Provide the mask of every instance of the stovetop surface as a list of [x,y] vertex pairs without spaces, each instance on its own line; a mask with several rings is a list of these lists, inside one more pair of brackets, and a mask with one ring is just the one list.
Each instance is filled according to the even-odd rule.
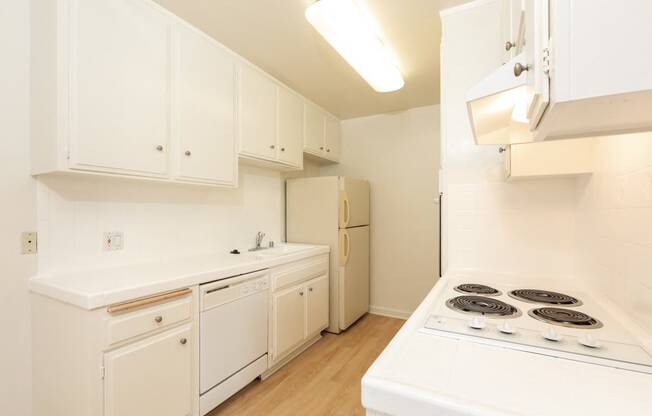
[[[519,286],[462,280],[450,280],[435,302],[429,318],[424,326],[424,331],[434,334],[520,350],[644,372],[652,372],[652,357],[629,332],[586,294],[577,292],[548,287]],[[474,287],[479,288],[478,293],[471,292]],[[525,292],[525,298],[520,297]]]

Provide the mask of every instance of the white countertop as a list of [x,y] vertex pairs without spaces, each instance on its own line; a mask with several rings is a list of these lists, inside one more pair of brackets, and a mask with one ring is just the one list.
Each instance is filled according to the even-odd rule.
[[330,252],[329,246],[292,244],[287,244],[299,250],[287,254],[261,257],[253,253],[246,252],[236,255],[225,253],[214,253],[167,261],[77,272],[38,275],[30,280],[30,291],[90,310],[121,302],[162,292],[183,288],[277,266],[290,262]]
[[438,296],[445,286],[443,278],[434,288],[367,372],[362,381],[362,398],[365,408],[390,416],[408,416],[432,415],[445,416],[582,415],[603,416],[648,414],[652,406],[652,375],[589,364],[431,335],[419,332],[428,318]]

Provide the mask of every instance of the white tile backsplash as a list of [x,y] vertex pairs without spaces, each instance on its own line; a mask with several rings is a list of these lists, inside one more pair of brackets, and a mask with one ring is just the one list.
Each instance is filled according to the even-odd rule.
[[596,174],[578,181],[577,226],[578,232],[576,274],[615,302],[647,330],[652,332],[652,133],[596,138]]
[[[268,234],[265,240],[280,241],[283,236],[284,220],[284,204],[283,181],[279,172],[242,166],[240,170],[240,188],[236,190],[87,176],[65,177],[45,177],[39,180],[38,189],[39,273],[44,274],[56,271],[116,266],[232,249],[246,250],[254,244],[255,232],[262,231]],[[103,251],[102,234],[110,231],[124,231],[124,249],[119,251]]]

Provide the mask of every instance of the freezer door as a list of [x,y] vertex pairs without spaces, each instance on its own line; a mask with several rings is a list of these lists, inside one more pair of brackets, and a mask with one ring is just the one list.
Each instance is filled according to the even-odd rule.
[[370,189],[368,181],[354,179],[346,177],[340,177],[340,197],[339,228],[347,228],[365,225],[369,225],[369,219]]
[[340,230],[339,258],[340,260],[338,277],[339,281],[339,321],[340,329],[346,329],[369,310],[370,277],[369,272],[369,226],[358,227]]

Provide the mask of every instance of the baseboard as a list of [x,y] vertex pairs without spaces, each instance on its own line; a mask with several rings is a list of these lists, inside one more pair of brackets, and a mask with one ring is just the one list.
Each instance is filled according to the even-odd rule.
[[261,375],[261,380],[264,380],[268,378],[287,364],[287,363],[295,358],[306,350],[322,338],[321,333],[305,343],[300,347],[283,358],[279,361],[275,363],[266,371]]
[[406,320],[411,316],[412,312],[410,311],[406,311],[376,306],[371,305],[370,308],[369,313],[388,317]]

